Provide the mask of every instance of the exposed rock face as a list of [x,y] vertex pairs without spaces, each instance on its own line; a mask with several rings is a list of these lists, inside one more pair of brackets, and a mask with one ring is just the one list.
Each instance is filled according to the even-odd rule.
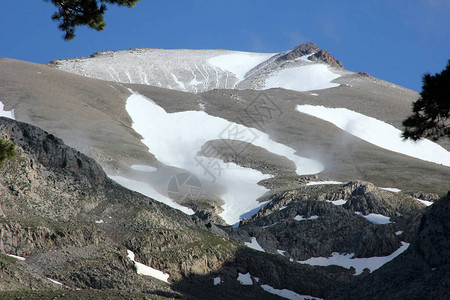
[[[425,206],[409,196],[396,196],[392,193],[377,188],[371,183],[358,181],[336,186],[311,186],[289,191],[272,196],[272,201],[249,220],[242,221],[240,228],[228,230],[230,235],[243,242],[249,242],[251,237],[255,237],[260,245],[269,253],[277,253],[282,250],[284,256],[296,260],[304,260],[316,256],[330,257],[333,252],[346,253],[354,253],[356,257],[387,256],[399,248],[402,241],[410,241],[410,235],[396,235],[398,231],[408,232],[409,228],[414,227],[413,222],[418,222],[417,218],[412,218]],[[390,218],[396,223],[380,224],[373,224],[355,212],[365,215],[374,214],[381,214]],[[336,205],[330,202],[335,200],[346,201],[346,204]]]
[[331,299],[429,299],[450,299],[450,193],[434,203],[420,219],[420,225],[416,238],[407,251],[369,276],[353,283],[339,290],[328,298]]
[[309,43],[302,44],[296,47],[286,54],[280,57],[279,59],[292,60],[301,57],[305,55],[313,54],[319,51],[320,49],[316,44],[312,42],[307,42]]
[[340,69],[344,69],[343,64],[342,65],[341,61],[337,60],[326,50],[322,49],[309,57],[308,59],[312,61],[320,61],[328,64],[333,67]]
[[314,42],[309,42],[298,46],[287,53],[278,57],[276,61],[292,61],[299,58],[303,56],[309,55],[307,60],[313,61],[317,61],[322,62],[328,64],[333,67],[339,69],[345,69],[340,61],[335,59],[328,51],[324,49],[320,49]]

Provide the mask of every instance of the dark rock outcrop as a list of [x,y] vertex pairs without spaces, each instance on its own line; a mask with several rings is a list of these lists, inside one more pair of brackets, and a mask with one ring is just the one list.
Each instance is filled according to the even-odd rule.
[[450,193],[434,203],[420,219],[420,226],[415,240],[404,253],[372,274],[345,287],[340,289],[327,299],[450,299]]

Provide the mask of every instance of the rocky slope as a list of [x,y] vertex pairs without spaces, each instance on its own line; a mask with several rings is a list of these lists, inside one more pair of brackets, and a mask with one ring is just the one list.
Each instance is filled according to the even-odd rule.
[[[31,125],[0,117],[1,136],[17,144],[18,157],[6,163],[0,174],[1,226],[1,290],[93,289],[98,290],[120,290],[130,297],[139,297],[140,293],[170,297],[177,296],[179,292],[202,299],[222,294],[225,298],[248,297],[272,297],[257,285],[250,287],[243,286],[236,280],[239,272],[249,272],[263,283],[280,288],[287,288],[298,292],[323,295],[320,278],[340,278],[327,286],[327,293],[336,289],[339,283],[349,282],[353,277],[350,272],[293,264],[276,256],[259,253],[229,239],[224,231],[212,224],[184,214],[149,198],[123,188],[109,179],[96,162],[75,150],[64,145],[60,139]],[[126,249],[131,249],[139,260],[170,275],[170,286],[151,277],[138,275],[132,263],[127,257]],[[287,279],[311,276],[313,285]],[[221,276],[225,283],[217,286],[213,285],[213,277]],[[90,293],[80,292],[80,297],[91,297]],[[25,257],[21,261],[5,254]],[[198,284],[205,284],[205,289],[198,290]],[[61,295],[55,292],[46,295]],[[5,297],[14,293],[4,293]]]
[[[295,262],[317,256],[330,256],[332,252],[355,253],[356,257],[387,256],[400,246],[400,241],[412,242],[427,225],[421,220],[423,205],[412,197],[377,189],[370,183],[356,182],[340,185],[305,186],[308,178],[296,188],[272,195],[272,201],[251,219],[241,222],[240,228],[221,227],[184,214],[149,198],[123,188],[109,179],[95,161],[67,146],[58,138],[30,125],[0,117],[1,137],[16,142],[18,158],[7,162],[0,173],[1,227],[1,290],[4,297],[67,297],[94,298],[103,296],[135,298],[144,297],[178,297],[181,293],[188,297],[204,299],[269,298],[277,296],[262,290],[266,285],[278,290],[287,289],[298,294],[326,298],[342,286],[369,275],[368,270],[355,277],[355,270],[337,266],[320,267]],[[127,257],[126,249],[134,251],[137,260],[170,274],[169,285],[151,277],[138,275],[133,264]],[[396,223],[375,226],[355,212],[384,214]],[[253,236],[266,253],[245,247],[244,242],[250,242]],[[251,282],[244,286],[238,281],[240,276],[248,277]],[[329,201],[346,200],[346,204],[339,207]],[[19,289],[27,289],[41,292],[11,292]],[[15,255],[26,259],[21,260],[4,254]],[[296,220],[300,214],[305,220]],[[219,277],[220,284],[213,284]],[[429,253],[428,247],[422,253]]]
[[328,298],[331,299],[429,299],[446,299],[450,298],[450,214],[450,192],[434,203],[419,219],[419,226],[414,240],[407,251],[369,276],[340,289]]

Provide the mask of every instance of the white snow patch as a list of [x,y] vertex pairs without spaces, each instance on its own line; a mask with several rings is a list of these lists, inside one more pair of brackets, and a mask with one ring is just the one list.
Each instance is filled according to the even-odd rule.
[[14,110],[8,111],[4,110],[4,106],[2,102],[0,100],[0,117],[6,117],[11,119],[15,119],[14,116]]
[[429,206],[433,204],[433,202],[419,199],[416,198],[416,200],[417,200],[423,204],[427,206]]
[[8,256],[16,259],[21,261],[25,261],[26,259],[26,258],[19,256],[11,254],[5,254]]
[[324,266],[335,265],[343,267],[349,269],[352,267],[356,269],[355,276],[361,274],[366,267],[372,272],[402,253],[409,247],[409,243],[401,242],[402,246],[390,255],[382,257],[358,258],[353,258],[354,254],[340,254],[336,252],[333,252],[331,257],[316,257],[303,261],[298,261],[298,263],[313,265],[318,266]]
[[218,285],[222,283],[222,281],[220,277],[217,277],[213,278],[213,281],[214,285]]
[[318,96],[320,95],[316,93],[312,93],[309,95],[314,96]]
[[310,220],[314,220],[319,218],[319,216],[315,215],[312,216],[308,218],[304,218],[303,216],[297,215],[294,218],[294,220],[299,221]]
[[402,231],[398,231],[394,233],[397,235],[400,235],[404,232]]
[[101,219],[102,220],[95,220],[96,225],[97,224],[101,224],[105,222]]
[[143,264],[135,261],[135,255],[131,250],[127,250],[127,257],[132,261],[133,261],[137,270],[137,274],[148,276],[150,276],[154,278],[165,282],[168,283],[169,274],[163,273],[163,272]]
[[337,181],[313,181],[311,182],[310,182],[306,184],[307,186],[318,185],[328,185],[343,184],[343,182]]
[[365,218],[370,222],[378,225],[392,223],[389,217],[379,214],[371,213],[367,215],[363,215],[362,212],[354,212],[357,214]]
[[154,166],[140,165],[131,165],[131,169],[138,171],[147,172],[153,172],[157,171],[157,168],[153,167]]
[[244,242],[244,244],[248,247],[258,251],[265,252],[265,250],[260,246],[255,237],[251,237],[251,242]]
[[242,274],[243,273],[238,273],[238,277],[237,280],[241,283],[239,284],[246,285],[253,285],[253,281],[252,281],[250,273]]
[[324,64],[313,64],[303,66],[295,67],[287,69],[283,69],[275,73],[270,77],[266,79],[265,85],[265,89],[276,88],[282,88],[299,91],[319,90],[339,86],[339,84],[331,83],[331,81],[341,76],[332,72],[329,67]]
[[280,211],[284,209],[288,207],[287,206],[283,206],[279,208],[279,212]]
[[224,71],[228,71],[232,73],[237,77],[239,81],[244,80],[246,73],[261,63],[265,61],[274,55],[269,53],[257,53],[241,52],[237,52],[231,54],[221,55],[208,59],[207,62],[211,65],[219,68]]
[[45,278],[47,279],[53,283],[54,283],[58,285],[64,286],[64,284],[60,282],[55,280],[48,277]]
[[338,206],[346,204],[347,200],[339,199],[341,200],[329,201],[331,200],[326,200],[326,201],[335,205]]
[[332,123],[338,127],[357,137],[382,148],[430,162],[450,166],[450,153],[441,146],[426,139],[415,142],[408,140],[404,141],[401,136],[402,131],[384,122],[344,108],[328,108],[323,106],[303,105],[299,105],[295,108],[300,112],[319,118]]
[[401,192],[401,190],[397,188],[386,188],[380,187],[380,189],[381,189],[392,192],[396,193]]
[[274,294],[287,299],[294,300],[305,300],[310,299],[317,300],[321,300],[321,298],[318,298],[307,295],[301,295],[290,290],[286,289],[276,289],[268,285],[261,285],[261,288],[265,291],[269,293]]
[[186,111],[174,113],[169,113],[149,99],[137,94],[132,94],[127,100],[126,109],[133,121],[133,129],[143,137],[142,142],[148,147],[150,152],[160,161],[165,164],[187,170],[202,180],[214,182],[226,188],[225,193],[221,197],[224,201],[223,212],[219,215],[229,224],[234,224],[238,222],[243,214],[252,211],[262,205],[256,200],[268,190],[256,183],[262,180],[271,176],[255,170],[239,166],[233,163],[225,163],[221,160],[199,155],[198,153],[207,141],[219,139],[244,141],[263,148],[271,152],[288,158],[296,164],[298,174],[315,174],[323,170],[323,165],[317,161],[297,156],[294,149],[275,142],[265,133],[221,118],[212,116],[202,111]]
[[182,206],[176,203],[166,196],[158,192],[152,187],[147,183],[134,180],[125,177],[108,175],[110,178],[119,184],[129,189],[140,193],[146,196],[154,199],[179,210],[187,214],[192,215],[195,213],[192,209]]
[[277,253],[284,256],[284,254],[286,251],[278,249],[277,250],[276,249]]

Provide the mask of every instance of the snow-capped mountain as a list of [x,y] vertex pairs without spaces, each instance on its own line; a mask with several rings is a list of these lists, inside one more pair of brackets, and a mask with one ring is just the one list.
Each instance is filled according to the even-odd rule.
[[222,50],[175,50],[153,49],[134,49],[123,51],[110,51],[98,52],[87,58],[77,58],[51,61],[51,65],[65,71],[93,78],[124,83],[142,84],[195,93],[199,93],[214,89],[264,89],[280,87],[301,91],[329,88],[339,85],[331,81],[349,72],[344,72],[341,64],[328,54],[325,50],[320,50],[314,43],[309,43],[282,53],[258,53]]
[[[95,284],[74,274],[91,272],[107,286],[122,288],[132,283],[123,281],[143,275],[174,285],[177,289],[206,299],[220,291],[226,297],[273,294],[295,299],[329,296],[340,287],[370,275],[397,257],[412,255],[422,215],[437,213],[424,210],[449,188],[450,156],[448,144],[424,140],[418,143],[405,142],[400,138],[401,122],[409,113],[417,93],[362,73],[345,70],[341,62],[311,42],[281,53],[255,53],[221,50],[185,50],[139,49],[97,53],[89,57],[58,60],[42,65],[0,58],[0,122],[2,136],[15,142],[19,148],[19,155],[0,176],[0,216],[12,222],[23,216],[26,222],[6,227],[0,250],[49,274],[53,284],[75,287],[98,288]],[[76,241],[59,242],[67,248],[55,254],[58,262],[42,268],[49,254],[33,252],[34,243],[48,250],[42,230],[53,232],[55,226],[74,217],[97,228],[76,232]],[[74,263],[63,257],[66,250],[81,259],[106,261],[107,257],[83,248],[86,243],[94,250],[101,244],[116,245],[114,265],[109,266],[115,283],[97,267],[75,269]],[[28,226],[30,219],[25,214],[52,219],[45,227]],[[37,241],[18,246],[14,234],[26,236],[28,231]],[[137,269],[137,275],[121,278],[120,272],[127,272],[128,264]],[[57,136],[70,146],[95,159],[91,159],[68,147]],[[140,282],[132,284],[134,290],[147,285]],[[45,132],[21,121],[43,128]],[[409,266],[416,271],[419,263]],[[440,226],[437,220],[429,226]]]

